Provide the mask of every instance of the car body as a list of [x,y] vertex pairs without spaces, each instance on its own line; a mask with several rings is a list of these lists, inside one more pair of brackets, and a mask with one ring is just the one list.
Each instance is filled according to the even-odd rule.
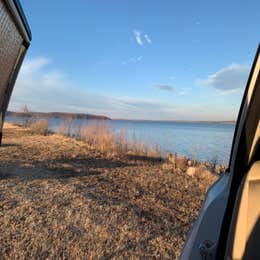
[[260,133],[260,47],[259,45],[252,67],[247,84],[240,109],[235,132],[230,159],[229,168],[208,191],[198,217],[191,230],[186,241],[180,258],[181,260],[214,259],[260,259],[260,248],[258,249],[257,244],[260,240]]
[[16,79],[26,52],[30,45],[31,39],[31,32],[24,14],[20,4],[18,0],[0,0],[0,144],[2,139],[2,129],[5,115],[13,89]]

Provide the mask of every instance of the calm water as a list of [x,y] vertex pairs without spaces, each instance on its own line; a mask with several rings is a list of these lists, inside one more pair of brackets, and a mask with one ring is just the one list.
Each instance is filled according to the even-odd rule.
[[[228,163],[235,126],[234,124],[210,123],[190,123],[168,122],[135,121],[122,120],[112,120],[107,122],[117,131],[124,129],[128,129],[128,134],[130,139],[134,137],[138,140],[143,140],[148,142],[153,145],[156,144],[160,144],[164,153],[167,151],[171,151],[175,153],[182,154],[191,157],[195,154],[198,160],[208,160],[217,159],[219,163]],[[66,121],[62,119],[56,119],[49,119],[50,129],[53,131],[57,131],[60,125]],[[91,120],[84,120],[79,119],[73,120],[72,129],[72,133],[78,125],[90,124]],[[17,118],[6,118],[6,121],[12,122],[21,120]]]

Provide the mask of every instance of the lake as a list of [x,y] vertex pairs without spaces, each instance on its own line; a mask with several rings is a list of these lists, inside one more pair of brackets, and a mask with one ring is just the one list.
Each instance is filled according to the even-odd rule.
[[[115,131],[119,131],[123,129],[127,129],[129,139],[134,137],[138,140],[146,141],[152,145],[159,144],[161,147],[164,154],[168,151],[179,154],[188,156],[190,158],[194,157],[199,160],[206,161],[218,160],[216,162],[227,164],[229,160],[232,142],[235,128],[235,124],[215,123],[172,122],[146,121],[123,120],[111,120],[106,122],[113,127]],[[67,121],[63,119],[51,118],[49,121],[50,130],[56,132],[62,123]],[[92,120],[75,119],[72,123],[72,134],[79,125],[89,124]],[[6,122],[21,122],[21,118],[7,117]]]

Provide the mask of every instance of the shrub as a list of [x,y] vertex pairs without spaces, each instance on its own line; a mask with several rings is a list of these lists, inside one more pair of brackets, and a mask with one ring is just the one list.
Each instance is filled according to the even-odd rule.
[[187,168],[188,160],[185,156],[176,156],[176,167],[183,171]]
[[127,154],[129,150],[130,149],[128,140],[127,135],[128,137],[128,131],[126,128],[121,130],[115,135],[115,141],[116,149],[118,154]]
[[85,142],[91,147],[99,150],[104,152],[108,152],[110,153],[115,151],[115,146],[116,146],[114,138],[115,134],[114,131],[110,125],[104,122],[94,122],[89,125],[82,127],[81,128],[77,134],[80,136],[79,139]]
[[58,129],[58,133],[65,136],[71,136],[72,120],[73,122],[72,117],[67,117],[65,122],[63,124],[62,122]]
[[197,166],[196,170],[196,174],[199,175],[203,174],[205,171],[208,171],[207,167],[203,164],[201,164]]
[[22,115],[22,127],[26,128],[30,126],[31,123],[30,112],[27,106],[28,105],[24,105],[21,109]]
[[[74,136],[75,138],[84,142],[91,148],[99,150],[108,154],[109,155],[119,155],[119,156],[128,154],[135,155],[151,157],[161,157],[161,147],[157,144],[152,146],[147,142],[134,138],[130,141],[128,138],[128,129],[123,129],[116,133],[112,126],[108,122],[104,121],[95,121],[87,125],[80,125],[76,127]],[[67,127],[62,123],[59,128],[58,133],[63,135],[67,135]]]
[[43,135],[47,135],[49,133],[49,129],[48,120],[44,119],[40,119],[40,120],[35,121],[31,123],[30,127],[31,131],[35,134]]
[[166,155],[166,162],[170,164],[175,168],[179,169],[183,171],[188,167],[188,159],[184,156],[178,156],[176,152],[176,154],[172,154],[171,152],[167,152]]
[[211,171],[214,172],[218,163],[218,156],[216,155],[210,160],[211,166]]

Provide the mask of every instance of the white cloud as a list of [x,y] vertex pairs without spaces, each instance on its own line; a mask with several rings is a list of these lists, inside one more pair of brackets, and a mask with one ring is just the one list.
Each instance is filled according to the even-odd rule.
[[160,90],[171,92],[175,92],[175,88],[173,86],[162,84],[155,84],[153,87]]
[[188,90],[186,89],[182,89],[179,93],[180,96],[184,96],[188,95]]
[[141,46],[143,45],[142,36],[140,31],[136,30],[134,30],[134,34],[137,44]]
[[22,70],[20,73],[21,75],[21,73],[25,75],[30,74],[36,72],[49,63],[50,63],[50,60],[45,57],[38,57],[37,59],[33,59],[28,62],[23,63]]
[[150,38],[146,33],[144,36],[144,37],[147,42],[147,43],[152,44],[152,42]]
[[218,90],[215,96],[225,96],[236,93],[242,93],[243,91],[243,89],[239,88],[241,89],[233,89],[222,91],[223,90]]
[[244,65],[234,64],[232,64],[219,70],[205,79],[201,79],[197,80],[197,83],[202,85],[205,86],[210,86],[217,89],[218,90],[223,91],[227,91],[246,88],[245,87],[246,83],[249,73],[249,67]]
[[179,92],[179,95],[182,96],[186,96],[188,94],[187,91],[183,90]]
[[[139,119],[162,120],[229,120],[233,118],[231,113],[221,113],[213,106],[205,110],[205,104],[201,105],[194,102],[188,105],[178,105],[152,99],[144,98],[137,98],[111,95],[106,93],[100,94],[89,91],[87,86],[82,87],[69,80],[65,74],[55,68],[53,70],[53,65],[48,58],[41,57],[27,60],[23,64],[16,83],[10,103],[9,110],[19,111],[23,105],[27,105],[31,111],[38,111],[49,112],[53,111],[62,112],[76,112],[97,114],[104,115],[114,118]],[[165,85],[157,85],[157,88],[172,92],[175,89],[171,86]]]
[[144,56],[140,56],[136,58],[137,61],[141,61],[143,57]]
[[[19,111],[23,105],[27,105],[30,110],[48,112],[54,111],[67,112],[77,112],[99,114],[106,115],[113,118],[125,118],[148,119],[166,119],[176,116],[175,107],[153,100],[118,96],[114,96],[107,94],[102,95],[90,91],[86,88],[79,87],[73,82],[67,79],[66,75],[56,69],[52,69],[52,65],[49,59],[37,58],[26,60],[23,64],[16,83],[10,103],[9,110]],[[135,60],[142,60],[141,55]]]
[[145,43],[152,44],[151,38],[150,38],[148,34],[142,34],[142,32],[138,30],[135,29],[133,32],[135,37],[135,39],[138,45],[143,46],[144,44]]
[[181,87],[183,88],[179,88],[178,91],[178,95],[181,96],[186,96],[190,94],[190,91],[193,89],[190,87]]

